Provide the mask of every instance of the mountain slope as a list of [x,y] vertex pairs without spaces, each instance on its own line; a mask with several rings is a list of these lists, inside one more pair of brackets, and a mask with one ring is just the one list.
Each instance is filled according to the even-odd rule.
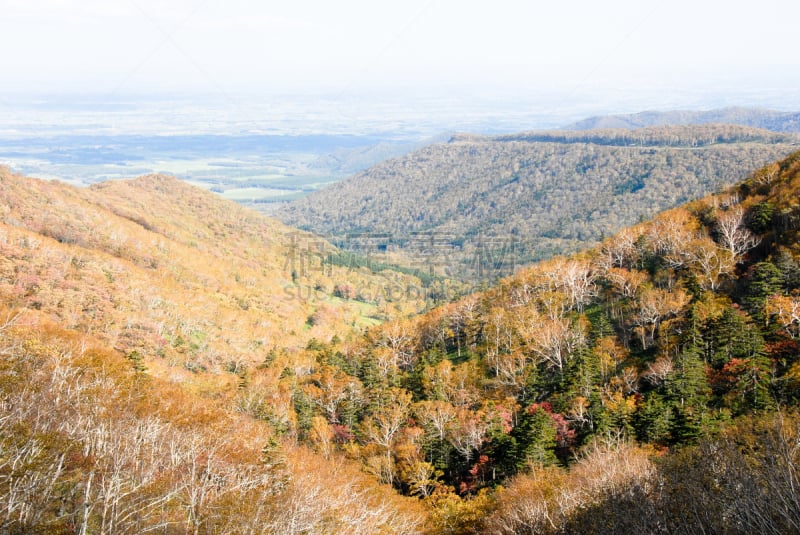
[[764,129],[776,132],[800,132],[800,112],[780,112],[771,110],[737,107],[729,107],[720,109],[705,111],[673,111],[663,112],[649,111],[632,114],[603,116],[589,118],[566,126],[564,130],[617,129],[636,129],[645,127],[675,125],[694,125],[718,123],[733,124]]
[[[323,263],[333,248],[323,241],[172,178],[155,175],[132,180],[103,183],[85,189],[17,176],[4,169],[0,173],[0,295],[8,305],[40,310],[65,327],[93,333],[124,353],[145,356],[157,367],[218,370],[240,363],[260,363],[271,349],[304,347],[311,338],[327,339],[396,314],[405,315],[424,307],[424,302],[401,299],[405,292],[396,292],[393,303],[382,297],[384,287],[421,287],[417,278],[386,270],[378,274]],[[353,290],[344,298],[333,294],[343,285]]]
[[709,126],[657,128],[634,131],[555,132],[529,133],[500,137],[456,136],[448,143],[429,146],[404,157],[384,162],[344,181],[295,202],[275,214],[285,222],[340,237],[349,234],[387,234],[389,243],[409,252],[415,233],[428,234],[451,247],[441,253],[449,259],[448,268],[462,276],[472,276],[486,242],[497,241],[514,245],[513,263],[525,262],[583,248],[636,221],[745,177],[747,172],[791,152],[798,138],[742,127],[713,125]]
[[358,340],[317,348],[317,368],[301,389],[307,407],[334,384],[356,384],[365,402],[356,409],[346,400],[313,410],[350,440],[340,447],[351,456],[360,455],[365,468],[406,493],[425,496],[443,530],[491,533],[666,533],[664,526],[681,525],[687,533],[791,532],[800,515],[797,498],[800,416],[800,152],[757,171],[737,186],[667,211],[604,240],[598,247],[567,257],[558,257],[524,268],[495,287],[409,320],[378,325]]
[[4,533],[107,533],[136,535],[147,532],[205,534],[274,533],[420,533],[426,516],[417,500],[401,498],[388,487],[378,485],[350,462],[328,459],[281,438],[270,425],[228,407],[224,400],[201,396],[131,368],[130,362],[92,336],[54,326],[42,312],[11,310],[0,304],[0,398],[4,407],[0,424],[0,527]]
[[[0,168],[0,531],[7,533],[277,533],[419,533],[424,529],[425,513],[417,500],[403,498],[349,461],[298,445],[291,386],[310,366],[304,348],[377,322],[368,315],[406,314],[422,303],[408,303],[398,291],[394,303],[367,303],[357,292],[394,285],[419,285],[418,279],[386,270],[377,274],[321,263],[331,245],[169,177],[155,175],[79,189],[61,183],[25,178]],[[336,284],[352,288],[350,297],[333,296]]]

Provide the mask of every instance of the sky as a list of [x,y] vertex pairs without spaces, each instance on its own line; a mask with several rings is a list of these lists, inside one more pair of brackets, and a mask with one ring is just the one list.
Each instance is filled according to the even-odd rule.
[[684,92],[694,95],[742,91],[774,95],[778,107],[800,110],[800,62],[796,34],[800,3],[795,0],[602,0],[523,1],[519,0],[411,0],[384,2],[373,0],[294,0],[290,1],[213,0],[0,0],[0,72],[4,73],[1,93],[117,94],[155,94],[173,92],[227,95],[291,92],[328,94],[345,97],[384,91],[405,94],[446,93],[506,97],[533,93],[585,94],[589,93]]

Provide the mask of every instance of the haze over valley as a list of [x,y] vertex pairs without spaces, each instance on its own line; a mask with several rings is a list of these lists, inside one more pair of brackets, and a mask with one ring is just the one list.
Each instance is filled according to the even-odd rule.
[[[0,100],[0,162],[24,174],[84,185],[108,179],[133,177],[155,172],[170,174],[234,200],[271,213],[273,203],[295,200],[376,164],[435,142],[447,141],[455,132],[488,135],[513,134],[521,131],[572,128],[591,115],[684,105],[707,109],[732,104],[750,103],[750,116],[768,116],[764,110],[770,107],[789,110],[787,100],[774,96],[741,92],[700,98],[688,91],[685,102],[675,95],[627,93],[623,95],[536,93],[518,96],[442,94],[407,98],[393,92],[378,92],[361,96],[332,95],[265,94],[261,96],[179,95],[169,96],[127,95],[7,95]],[[769,123],[747,122],[745,116],[732,114],[717,121],[771,128]],[[799,131],[796,121],[774,119],[773,125],[785,125],[785,132]],[[666,116],[663,124],[692,123],[693,118]]]

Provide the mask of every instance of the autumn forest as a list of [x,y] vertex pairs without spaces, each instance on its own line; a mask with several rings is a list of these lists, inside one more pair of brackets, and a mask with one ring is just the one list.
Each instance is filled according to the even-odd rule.
[[[712,129],[705,153],[690,152],[672,130],[676,150],[664,144],[664,130],[652,129],[654,149],[643,136],[634,151],[617,131],[582,132],[567,140],[550,133],[492,140],[461,139],[423,153],[438,171],[463,152],[476,151],[506,169],[527,142],[573,163],[595,144],[611,165],[635,165],[648,154],[674,163],[669,172],[707,156],[708,168],[735,169],[743,179],[710,195],[694,183],[671,193],[671,208],[645,219],[640,213],[602,214],[603,227],[577,222],[556,237],[570,256],[547,256],[476,292],[457,292],[447,303],[434,290],[459,284],[397,265],[347,263],[347,254],[321,239],[170,177],[156,175],[79,187],[0,172],[0,533],[550,534],[623,533],[793,533],[800,530],[800,210],[800,152],[784,156],[795,141],[782,135],[765,149],[752,129]],[[569,190],[550,187],[551,212],[576,203]],[[663,183],[649,178],[629,194]],[[387,212],[386,222],[416,222]],[[372,173],[392,174],[384,164]]]

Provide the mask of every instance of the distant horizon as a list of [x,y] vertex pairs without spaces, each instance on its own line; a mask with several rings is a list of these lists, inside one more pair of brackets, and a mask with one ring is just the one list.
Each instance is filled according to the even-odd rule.
[[418,131],[418,140],[449,131],[487,134],[516,132],[526,130],[563,128],[577,121],[600,116],[673,111],[709,111],[727,108],[745,108],[783,112],[800,111],[800,89],[764,91],[742,88],[736,92],[724,93],[669,92],[665,93],[629,92],[581,93],[540,92],[521,95],[481,93],[469,95],[440,91],[408,95],[397,91],[374,91],[356,95],[337,95],[322,91],[303,93],[247,93],[232,95],[193,92],[116,94],[51,92],[29,93],[0,92],[0,134],[10,128],[24,130],[35,124],[63,127],[65,131],[77,130],[86,131],[92,124],[115,123],[134,133],[141,132],[137,125],[150,127],[155,134],[163,124],[165,135],[176,129],[184,133],[229,134],[272,133],[306,135],[312,133],[388,134],[394,127],[398,133]]
[[345,0],[333,4],[316,0],[262,5],[240,0],[218,3],[205,0],[81,0],[78,4],[61,0],[0,0],[4,12],[0,27],[0,47],[13,52],[0,56],[0,72],[5,73],[0,105],[12,95],[56,95],[62,98],[202,98],[221,106],[235,106],[254,98],[317,97],[338,101],[403,97],[405,102],[451,97],[478,107],[479,102],[498,101],[528,104],[539,96],[555,107],[575,109],[576,103],[593,114],[738,105],[800,110],[800,57],[796,54],[795,21],[800,19],[800,3],[774,0],[755,5],[742,0],[697,2],[680,0],[643,3],[632,0],[611,0],[601,3],[579,0],[565,4],[504,0],[490,7],[474,0],[411,0],[401,3],[379,3]]

